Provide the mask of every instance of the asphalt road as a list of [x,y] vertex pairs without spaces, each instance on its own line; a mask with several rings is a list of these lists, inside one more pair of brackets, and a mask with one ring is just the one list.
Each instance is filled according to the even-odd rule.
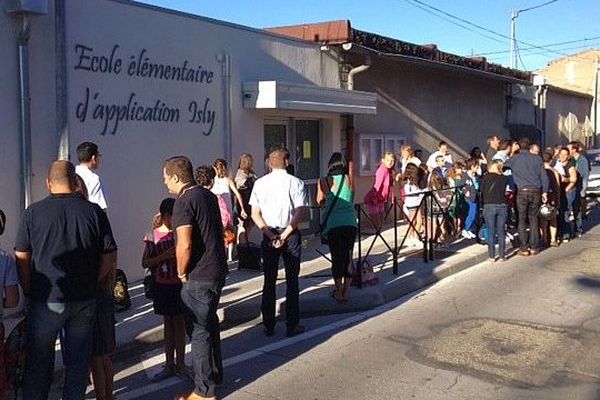
[[[220,397],[230,399],[356,399],[360,398],[387,399],[600,399],[600,246],[600,227],[591,230],[581,239],[529,258],[513,257],[506,263],[483,263],[444,280],[435,285],[370,311],[305,319],[306,334],[286,340],[283,326],[278,326],[274,338],[265,338],[258,320],[228,329],[222,333],[226,382],[219,389]],[[116,374],[115,391],[118,399],[168,399],[191,388],[189,381],[173,378],[155,384],[149,379],[160,370],[163,362],[162,349],[156,349],[121,360],[115,366]],[[60,379],[55,380],[49,399],[60,399]],[[600,210],[596,206],[587,226],[599,226]],[[187,365],[191,364],[188,344]]]
[[[306,320],[307,334],[291,339],[285,339],[282,326],[274,338],[263,338],[259,328],[242,327],[226,332],[224,339],[226,379],[218,394],[225,399],[468,399],[596,399],[600,399],[600,245],[600,227],[595,227],[582,238],[532,257],[513,257],[505,263],[483,263],[451,277],[433,286],[372,311]],[[157,370],[158,366],[144,368],[132,364],[134,373],[120,379],[118,399],[167,399],[189,388],[189,384],[175,379],[156,385],[135,385],[136,380],[148,380],[144,375]],[[597,209],[593,219],[598,220]]]

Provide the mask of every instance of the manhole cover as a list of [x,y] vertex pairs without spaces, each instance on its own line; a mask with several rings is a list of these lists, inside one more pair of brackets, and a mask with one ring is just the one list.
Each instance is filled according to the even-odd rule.
[[600,335],[593,332],[573,329],[556,328],[512,322],[484,319],[462,321],[440,329],[435,335],[418,341],[409,356],[417,361],[437,367],[455,370],[490,380],[521,386],[533,386],[537,387],[567,385],[576,382],[600,382],[600,372],[598,368],[600,357]]
[[594,277],[600,277],[600,249],[594,248],[589,248],[569,258],[565,258],[547,263],[547,268],[557,271],[566,272],[579,272],[586,275]]

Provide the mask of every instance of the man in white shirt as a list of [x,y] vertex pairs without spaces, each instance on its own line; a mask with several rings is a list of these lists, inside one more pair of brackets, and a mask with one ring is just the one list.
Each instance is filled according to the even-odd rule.
[[76,173],[82,178],[85,183],[88,195],[88,200],[93,203],[96,203],[102,209],[106,211],[108,207],[100,178],[94,171],[99,168],[101,160],[101,156],[98,150],[98,146],[94,143],[90,142],[82,142],[77,148],[77,155],[79,163],[76,167]]
[[438,150],[431,154],[428,159],[426,164],[430,172],[431,171],[438,166],[436,159],[439,155],[444,156],[446,162],[446,166],[449,168],[453,164],[453,160],[451,155],[448,151],[448,145],[444,140],[439,142]]
[[304,332],[304,327],[299,324],[299,289],[298,278],[300,266],[301,244],[301,238],[298,226],[302,219],[304,208],[308,205],[307,192],[303,181],[287,173],[286,168],[287,164],[284,150],[278,149],[270,153],[269,162],[272,171],[255,182],[251,195],[249,203],[252,209],[252,219],[263,234],[261,249],[264,263],[264,278],[262,304],[262,315],[266,336],[273,336],[275,326],[276,280],[278,272],[279,258],[283,256],[285,268],[287,290],[286,295],[286,313],[287,336],[291,337]]

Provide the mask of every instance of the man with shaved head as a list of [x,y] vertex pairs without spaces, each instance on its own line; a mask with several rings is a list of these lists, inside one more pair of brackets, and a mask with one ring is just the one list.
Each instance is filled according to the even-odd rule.
[[262,306],[262,317],[266,336],[273,336],[275,331],[276,317],[275,313],[276,299],[276,281],[280,256],[284,260],[287,289],[286,294],[286,332],[288,337],[303,333],[305,328],[299,324],[299,290],[298,277],[300,268],[301,238],[297,225],[301,222],[304,208],[308,205],[306,188],[303,181],[289,174],[286,170],[287,164],[285,149],[279,149],[271,152],[269,156],[270,173],[259,179],[254,184],[249,203],[252,209],[252,218],[257,227],[262,231],[263,235],[261,250],[264,262],[264,276]]
[[50,167],[46,182],[50,194],[44,199],[29,206],[24,212],[16,239],[15,252],[23,291],[28,300],[28,313],[27,353],[23,383],[23,399],[45,400],[48,396],[53,374],[55,343],[58,332],[64,328],[66,345],[70,350],[70,361],[66,368],[62,399],[84,399],[92,352],[92,328],[96,306],[98,283],[107,280],[114,272],[116,265],[116,245],[107,216],[98,205],[91,203],[75,192],[76,182],[75,166],[67,161],[54,161]]

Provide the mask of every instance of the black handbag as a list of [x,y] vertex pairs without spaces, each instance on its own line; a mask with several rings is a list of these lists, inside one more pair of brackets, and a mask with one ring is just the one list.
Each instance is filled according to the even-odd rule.
[[246,243],[238,245],[238,269],[248,269],[257,271],[261,271],[262,265],[261,250],[259,246],[255,244],[248,241],[247,233],[244,232],[246,239]]
[[155,285],[156,287],[154,276],[151,271],[147,268],[145,276],[143,280],[144,293],[145,297],[151,300],[153,300],[155,296],[155,289],[156,291]]
[[323,235],[323,231],[326,226],[328,220],[330,215],[333,210],[341,192],[342,186],[343,188],[345,177],[345,173],[342,177],[340,184],[337,190],[333,201],[328,209],[322,222],[319,227],[319,231],[317,233],[320,237],[321,244],[328,245],[329,243],[329,239],[328,235]]

